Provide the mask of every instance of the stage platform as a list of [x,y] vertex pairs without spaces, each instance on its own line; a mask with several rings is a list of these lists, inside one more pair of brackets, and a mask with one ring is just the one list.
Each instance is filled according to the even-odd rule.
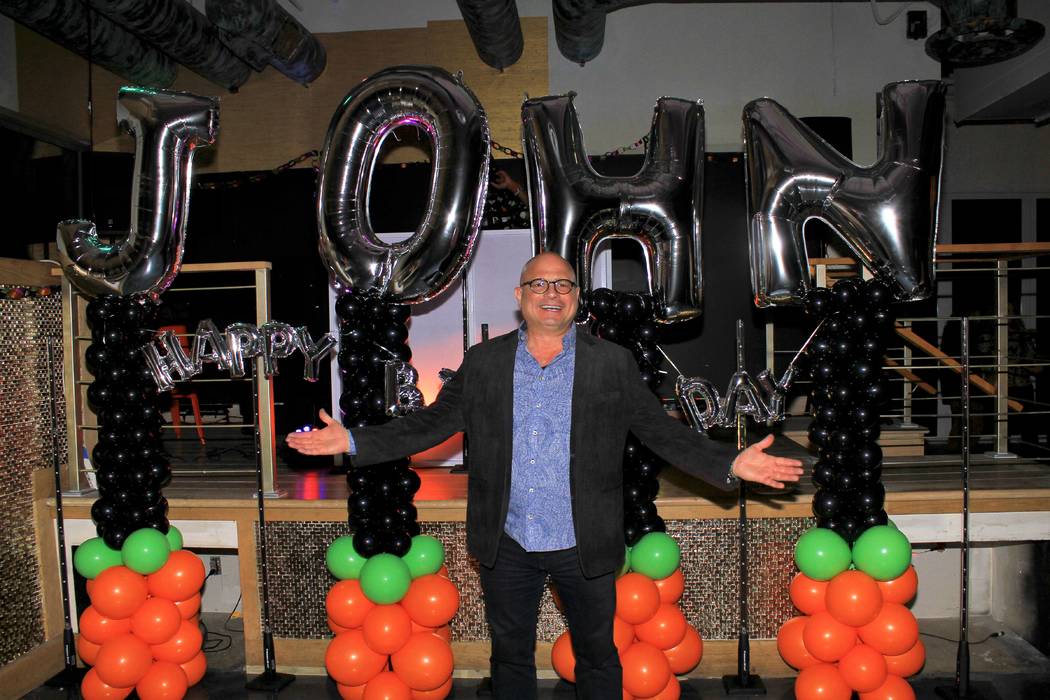
[[[271,624],[276,638],[278,665],[295,673],[323,674],[323,652],[329,636],[324,614],[324,596],[334,581],[324,568],[324,547],[337,536],[348,533],[345,477],[328,469],[301,471],[283,470],[278,475],[279,497],[266,499]],[[723,493],[670,467],[660,475],[659,511],[682,548],[682,567],[688,584],[681,608],[706,640],[704,660],[693,676],[713,677],[735,670],[738,622],[736,551],[738,540],[736,493]],[[180,473],[166,490],[172,521],[184,532],[187,548],[211,552],[229,550],[237,554],[245,625],[245,657],[249,673],[261,670],[262,661],[255,481],[252,475],[201,470],[198,474]],[[756,672],[772,677],[792,674],[776,653],[774,637],[781,623],[794,615],[787,589],[794,572],[793,543],[813,523],[811,505],[813,489],[807,472],[801,483],[782,492],[750,488],[748,501],[751,592],[752,665]],[[458,675],[471,678],[484,673],[488,666],[488,643],[475,562],[466,555],[464,523],[467,475],[439,467],[418,469],[423,482],[415,500],[423,532],[440,538],[446,547],[450,575],[461,593],[461,609],[451,627]],[[1050,465],[1022,459],[997,460],[981,455],[974,458],[971,474],[971,538],[979,547],[1050,539]],[[884,464],[887,512],[918,549],[950,548],[961,540],[961,477],[958,457],[887,458]],[[96,533],[89,517],[93,493],[64,498],[68,550]],[[538,656],[539,667],[550,669],[550,646],[564,626],[548,592],[541,607]],[[779,440],[777,453],[801,456],[810,467],[814,459],[788,440]],[[958,597],[956,591],[930,590],[929,595]]]

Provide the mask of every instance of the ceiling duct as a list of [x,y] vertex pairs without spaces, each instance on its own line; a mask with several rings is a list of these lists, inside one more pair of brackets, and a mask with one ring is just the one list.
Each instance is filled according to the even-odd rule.
[[492,67],[501,70],[512,65],[518,61],[522,54],[524,46],[524,40],[515,0],[456,0],[476,49],[483,62]]
[[973,67],[997,63],[1021,55],[1037,44],[1044,37],[1045,29],[1041,23],[1017,17],[1016,1],[1002,0],[941,0],[941,5],[947,20],[946,26],[928,38],[925,45],[926,53],[937,61],[957,67]]
[[211,82],[230,90],[235,90],[246,82],[251,74],[251,69],[222,43],[214,26],[185,0],[87,0],[95,9],[165,52],[179,63],[192,70]]
[[174,82],[177,66],[167,55],[97,12],[88,10],[81,0],[0,0],[0,12],[79,55],[136,84],[150,87],[167,88]]
[[326,65],[326,52],[319,40],[274,0],[206,0],[206,15],[219,29],[219,35],[228,48],[258,71],[268,64],[291,79],[305,85],[319,77]]

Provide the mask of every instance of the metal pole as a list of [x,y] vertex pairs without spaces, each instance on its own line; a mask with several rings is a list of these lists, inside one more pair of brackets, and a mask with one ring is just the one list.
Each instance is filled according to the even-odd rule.
[[1009,386],[1008,367],[1009,359],[1008,354],[1009,314],[1008,291],[1009,282],[1008,273],[1008,261],[1001,258],[996,260],[996,339],[995,346],[996,368],[996,387],[995,444],[992,456],[999,458],[1013,458],[1017,456],[1009,452],[1008,413],[1009,415],[1008,394]]
[[56,366],[54,354],[54,338],[46,338],[47,362],[50,393],[49,397],[51,432],[51,449],[54,474],[58,554],[64,619],[63,642],[64,669],[44,683],[50,687],[74,687],[79,685],[88,669],[77,667],[77,655],[74,636],[71,623],[71,611],[68,587],[69,582],[64,533],[64,521],[61,479],[61,462],[59,457],[57,441],[59,430],[57,415],[57,403]]
[[970,435],[970,388],[968,379],[970,372],[970,359],[969,318],[964,316],[961,320],[961,358],[963,382],[961,395],[962,409],[961,441],[962,483],[962,538],[960,564],[960,614],[955,685],[950,687],[938,687],[934,689],[938,696],[952,700],[977,700],[996,697],[994,691],[990,693],[982,686],[979,692],[970,682],[970,659],[968,634],[969,552],[969,473],[971,458]]
[[[757,696],[766,694],[766,689],[759,676],[750,674],[749,610],[748,605],[749,583],[748,571],[747,516],[746,512],[747,490],[746,482],[741,480],[739,484],[738,499],[738,513],[739,550],[738,554],[739,580],[738,598],[740,623],[738,642],[737,675],[723,676],[723,686],[726,694],[734,696]],[[738,319],[736,325],[736,349],[737,371],[743,371],[745,364],[743,320]],[[747,445],[747,431],[746,416],[740,414],[736,415],[737,449],[742,451]]]
[[[245,687],[250,690],[266,691],[276,693],[295,680],[294,675],[277,672],[274,643],[270,624],[269,609],[267,546],[265,533],[264,486],[260,430],[259,425],[259,411],[257,407],[254,428],[256,459],[257,493],[261,591],[261,605],[263,636],[263,651],[264,669],[263,673],[247,682]],[[258,384],[255,380],[259,370],[260,358],[256,358],[252,364],[252,375],[253,397],[258,407]]]

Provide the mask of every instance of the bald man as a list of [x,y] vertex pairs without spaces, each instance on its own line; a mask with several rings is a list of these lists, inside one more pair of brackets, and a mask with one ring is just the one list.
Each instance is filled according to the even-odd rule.
[[322,411],[323,430],[288,435],[289,445],[306,454],[337,454],[349,451],[356,466],[379,463],[421,452],[462,431],[469,437],[471,449],[466,526],[468,552],[477,559],[492,639],[491,662],[494,695],[509,700],[536,699],[535,641],[539,602],[549,575],[562,600],[576,659],[577,698],[600,700],[622,697],[622,673],[612,634],[615,605],[615,578],[624,558],[622,457],[628,430],[665,460],[721,489],[730,489],[739,478],[778,488],[802,475],[800,461],[766,455],[771,437],[740,452],[710,440],[667,415],[640,377],[634,358],[627,349],[575,330],[579,290],[572,267],[557,254],[543,253],[526,262],[514,291],[524,320],[518,330],[470,348],[454,378],[446,384],[433,405],[383,425],[348,431]]

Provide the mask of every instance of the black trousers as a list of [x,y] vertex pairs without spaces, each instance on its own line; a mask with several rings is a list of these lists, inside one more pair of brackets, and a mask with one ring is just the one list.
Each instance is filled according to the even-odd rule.
[[560,596],[568,623],[576,662],[576,697],[588,700],[608,700],[622,697],[622,672],[612,633],[615,610],[615,573],[593,578],[584,578],[575,548],[548,552],[526,552],[514,539],[503,534],[497,559],[493,567],[480,566],[480,577],[492,639],[491,667],[494,695],[501,700],[532,700],[538,696],[535,660],[536,633],[539,606],[546,579],[549,574]]

